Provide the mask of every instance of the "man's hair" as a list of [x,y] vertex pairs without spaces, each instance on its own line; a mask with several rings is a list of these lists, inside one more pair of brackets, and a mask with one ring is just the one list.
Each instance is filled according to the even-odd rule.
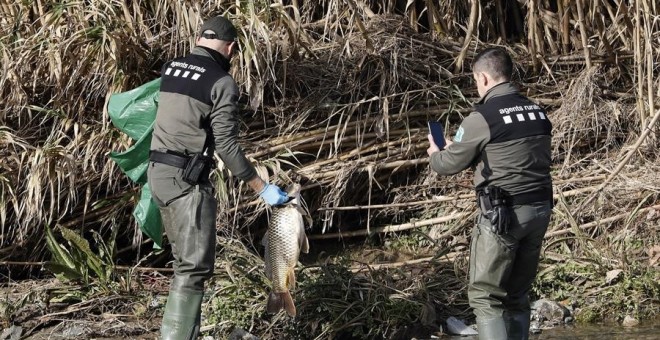
[[513,63],[511,58],[507,52],[504,49],[495,47],[496,48],[489,48],[482,51],[474,58],[473,65],[473,72],[484,72],[489,74],[494,80],[501,81],[509,81],[511,78],[513,70]]

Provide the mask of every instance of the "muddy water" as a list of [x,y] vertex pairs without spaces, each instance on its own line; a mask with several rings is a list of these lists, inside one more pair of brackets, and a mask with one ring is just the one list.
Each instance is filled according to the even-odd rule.
[[541,334],[530,339],[571,339],[618,340],[639,339],[643,340],[660,339],[660,319],[653,323],[645,324],[633,327],[623,327],[619,325],[598,325],[584,326],[564,327],[546,330]]
[[[656,321],[633,327],[623,327],[619,325],[588,325],[559,327],[545,330],[540,334],[530,336],[530,339],[544,339],[579,340],[660,340],[660,319]],[[444,336],[439,338],[443,340],[477,340],[477,337],[468,337]]]

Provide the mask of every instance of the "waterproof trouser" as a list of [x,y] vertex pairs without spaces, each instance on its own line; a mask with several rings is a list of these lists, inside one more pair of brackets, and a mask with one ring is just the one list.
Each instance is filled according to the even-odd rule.
[[201,307],[205,281],[212,275],[215,257],[217,201],[214,196],[214,188],[209,184],[187,185],[179,180],[180,176],[166,177],[152,176],[150,168],[149,180],[154,200],[159,206],[165,231],[172,249],[174,276],[171,283],[168,299],[165,309],[161,329],[161,337],[165,340],[183,340],[196,339],[199,331]]
[[480,214],[477,224],[473,230],[470,254],[470,270],[468,292],[469,301],[477,320],[479,339],[527,339],[529,330],[530,303],[528,297],[528,293],[535,278],[543,239],[549,223],[552,209],[551,202],[539,202],[526,205],[517,205],[512,207],[513,213],[508,233],[499,236],[492,232],[490,222]]

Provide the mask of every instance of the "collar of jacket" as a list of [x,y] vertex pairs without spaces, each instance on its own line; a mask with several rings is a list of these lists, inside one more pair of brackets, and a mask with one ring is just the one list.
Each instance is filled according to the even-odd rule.
[[229,71],[231,65],[229,60],[220,53],[212,49],[202,46],[196,46],[191,53],[197,55],[204,56],[212,59],[216,61],[226,73]]
[[498,84],[488,90],[486,94],[481,98],[477,104],[483,104],[490,99],[495,97],[512,94],[518,93],[518,89],[514,85],[509,82],[505,82]]

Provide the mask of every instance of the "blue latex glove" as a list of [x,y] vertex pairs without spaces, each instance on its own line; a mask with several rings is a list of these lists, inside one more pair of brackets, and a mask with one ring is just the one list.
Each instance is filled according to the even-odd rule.
[[275,206],[280,205],[288,201],[288,196],[281,188],[276,185],[266,183],[259,195],[267,204],[271,206]]

